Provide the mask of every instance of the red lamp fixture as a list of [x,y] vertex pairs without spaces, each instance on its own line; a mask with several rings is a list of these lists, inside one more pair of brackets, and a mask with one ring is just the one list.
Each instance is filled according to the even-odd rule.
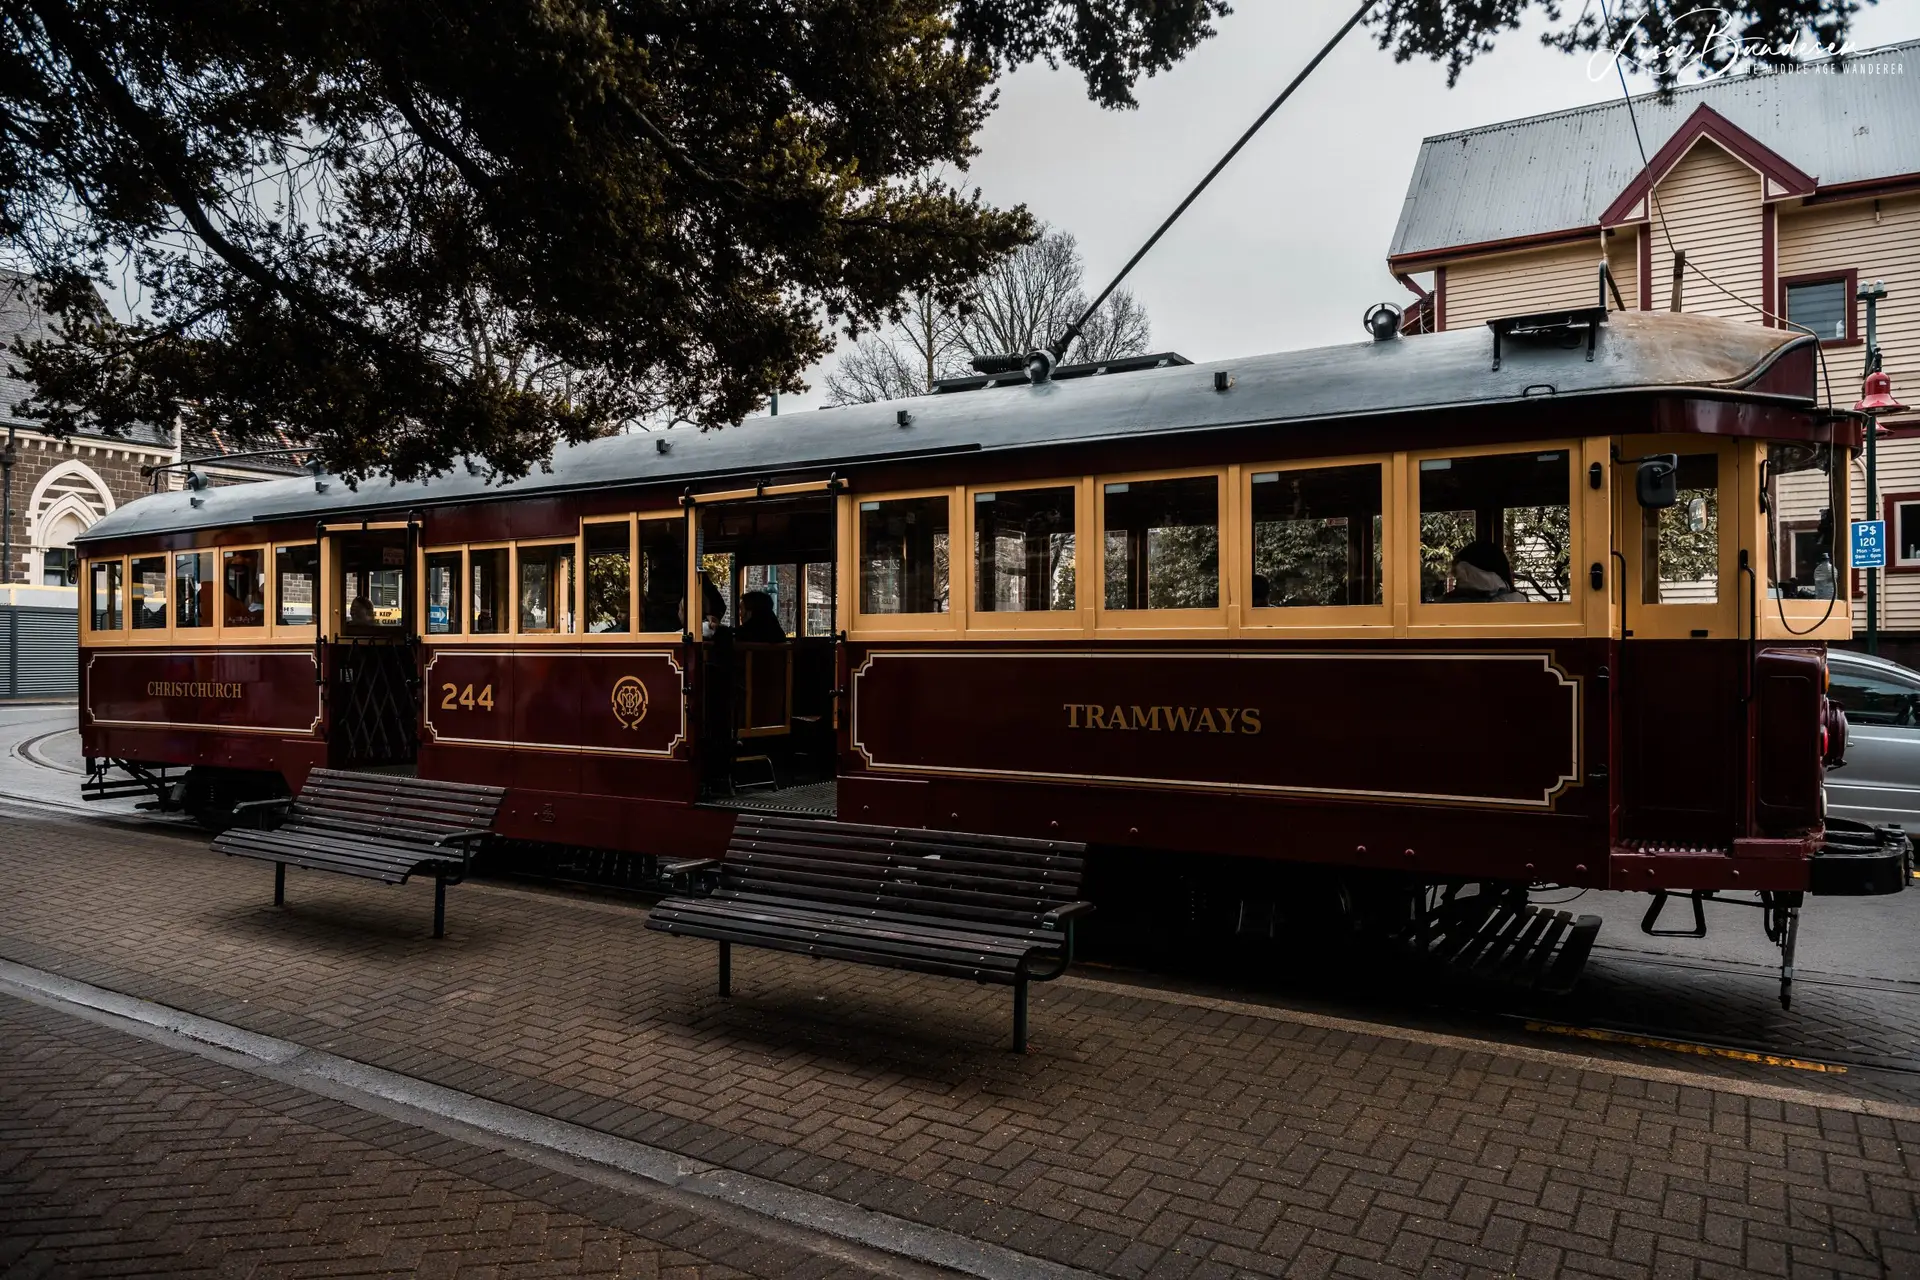
[[1895,399],[1891,391],[1890,378],[1885,372],[1877,369],[1866,376],[1862,398],[1853,406],[1856,412],[1877,416],[1905,412],[1909,408]]

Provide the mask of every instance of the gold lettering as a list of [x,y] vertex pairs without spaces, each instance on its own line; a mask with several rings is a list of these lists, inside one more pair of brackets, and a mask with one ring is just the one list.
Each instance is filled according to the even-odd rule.
[[1200,718],[1197,725],[1197,730],[1212,733],[1220,732],[1213,718],[1211,708],[1200,708]]
[[1223,733],[1256,736],[1263,732],[1262,710],[1256,707],[1213,707],[1117,705],[1109,707],[1098,704],[1068,703],[1062,705],[1070,729]]
[[1194,708],[1186,707],[1173,707],[1167,709],[1169,729],[1178,732],[1192,732],[1194,725]]
[[209,682],[151,681],[146,684],[146,694],[151,697],[172,698],[190,698],[239,699],[243,697],[244,687],[243,682]]
[[1229,733],[1234,732],[1234,722],[1239,714],[1239,709],[1233,708],[1219,708],[1222,726],[1222,732]]
[[1261,712],[1259,708],[1245,708],[1242,712],[1242,722],[1241,733],[1251,735],[1258,735],[1261,731],[1262,727],[1260,718]]
[[1105,710],[1102,706],[1089,704],[1086,708],[1088,719],[1088,727],[1094,729],[1105,729]]
[[1078,718],[1081,708],[1081,704],[1063,704],[1063,708],[1068,713],[1070,729],[1077,729],[1081,727],[1078,722]]
[[1141,706],[1135,705],[1132,709],[1132,728],[1137,729],[1143,728],[1156,732],[1160,730],[1160,707],[1146,707],[1144,715]]
[[1124,707],[1115,705],[1112,709],[1109,719],[1109,728],[1130,730],[1135,727],[1130,722]]

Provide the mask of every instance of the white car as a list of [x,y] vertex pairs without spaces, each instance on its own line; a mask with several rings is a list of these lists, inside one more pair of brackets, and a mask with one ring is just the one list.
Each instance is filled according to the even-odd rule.
[[1846,711],[1848,726],[1845,765],[1826,774],[1827,815],[1875,826],[1895,823],[1910,832],[1920,831],[1920,672],[1876,656],[1834,649],[1829,651],[1831,682],[1829,697]]

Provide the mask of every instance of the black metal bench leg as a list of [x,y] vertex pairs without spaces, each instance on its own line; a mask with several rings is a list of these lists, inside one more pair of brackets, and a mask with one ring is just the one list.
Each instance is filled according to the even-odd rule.
[[285,864],[277,862],[275,874],[274,905],[278,906],[284,906]]
[[1014,1007],[1013,1050],[1018,1053],[1026,1053],[1028,1045],[1028,979],[1023,975],[1016,978],[1014,986]]
[[444,937],[445,892],[446,884],[443,876],[436,876],[435,885],[434,929],[433,936],[437,939]]
[[731,943],[724,941],[719,942],[718,977],[719,994],[724,997],[731,996]]

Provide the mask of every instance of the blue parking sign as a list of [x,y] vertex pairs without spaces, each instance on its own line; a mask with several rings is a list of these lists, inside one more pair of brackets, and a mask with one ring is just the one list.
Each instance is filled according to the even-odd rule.
[[1851,523],[1851,566],[1856,569],[1871,568],[1884,568],[1886,563],[1885,521],[1862,521]]

